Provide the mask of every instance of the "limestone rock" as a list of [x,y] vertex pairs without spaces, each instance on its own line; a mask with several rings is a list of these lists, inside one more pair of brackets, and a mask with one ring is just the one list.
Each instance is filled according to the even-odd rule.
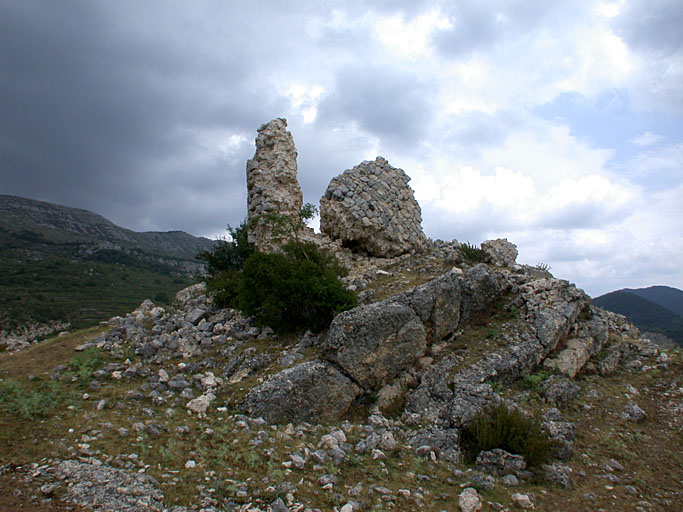
[[332,321],[324,347],[324,354],[327,359],[337,364],[351,377],[364,388],[376,390],[388,383],[401,372],[410,368],[425,352],[427,346],[425,328],[416,313],[407,305],[394,302],[384,301],[359,307],[340,314]]
[[551,464],[546,464],[542,465],[544,479],[549,482],[565,488],[571,488],[573,484],[570,476],[572,471],[569,467],[555,463]]
[[458,498],[458,503],[459,507],[462,512],[476,512],[482,509],[482,504],[476,490],[471,487],[463,489]]
[[509,453],[501,449],[497,448],[489,451],[482,451],[477,455],[476,462],[476,467],[483,472],[498,475],[510,474],[512,473],[516,474],[526,469],[526,462],[522,456]]
[[518,507],[524,509],[533,509],[534,505],[529,496],[525,494],[518,493],[514,493],[511,497],[512,502]]
[[590,307],[591,319],[579,322],[576,328],[576,335],[568,340],[564,349],[560,351],[556,358],[545,360],[544,366],[573,378],[581,370],[591,357],[599,352],[607,341],[609,332],[606,314],[597,308]]
[[297,178],[297,153],[292,135],[287,129],[287,119],[279,118],[259,127],[256,142],[256,150],[253,158],[247,161],[247,189],[248,219],[251,223],[248,232],[248,241],[261,251],[272,251],[275,246],[271,237],[271,227],[257,219],[260,215],[270,212],[286,215],[298,215],[303,203],[303,196]]
[[572,380],[563,376],[553,375],[540,384],[543,390],[543,394],[546,399],[552,401],[559,407],[565,407],[570,401],[576,397],[580,389]]
[[403,170],[392,167],[383,157],[377,157],[375,161],[365,161],[333,178],[320,202],[321,214],[320,227],[322,232],[334,239],[338,239],[352,247],[357,247],[372,255],[380,257],[393,257],[423,249],[427,241],[421,227],[421,210],[408,184],[410,179]]
[[481,245],[481,249],[487,253],[494,265],[502,267],[510,267],[515,264],[518,253],[516,245],[503,238],[498,239],[485,241]]
[[262,384],[252,389],[240,404],[240,408],[253,417],[262,417],[270,422],[289,421],[300,421],[317,422],[338,420],[362,390],[326,361],[314,360],[288,368],[272,376]]

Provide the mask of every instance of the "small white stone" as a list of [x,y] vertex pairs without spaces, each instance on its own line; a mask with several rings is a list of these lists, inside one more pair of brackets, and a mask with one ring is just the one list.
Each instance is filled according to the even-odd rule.
[[185,468],[187,469],[191,469],[196,467],[196,462],[193,460],[188,460],[185,464]]

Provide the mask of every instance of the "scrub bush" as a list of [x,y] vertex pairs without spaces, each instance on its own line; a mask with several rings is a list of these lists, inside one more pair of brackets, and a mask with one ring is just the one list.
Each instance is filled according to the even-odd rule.
[[536,419],[527,416],[520,411],[501,404],[486,408],[476,415],[474,419],[462,430],[462,445],[469,459],[474,460],[479,452],[499,448],[511,453],[522,455],[530,466],[537,466],[545,462],[550,458],[553,442],[542,429],[540,423]]

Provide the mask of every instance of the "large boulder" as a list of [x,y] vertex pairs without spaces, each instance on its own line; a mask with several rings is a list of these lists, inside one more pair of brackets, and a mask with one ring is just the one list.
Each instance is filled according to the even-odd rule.
[[427,345],[426,329],[417,315],[409,306],[396,302],[383,301],[376,303],[358,307],[340,314],[332,321],[324,346],[324,354],[325,358],[339,365],[346,373],[365,389],[377,390],[391,381],[402,372],[412,367],[418,359],[424,355]]
[[248,393],[238,407],[253,417],[262,417],[271,422],[289,421],[296,422],[315,422],[336,421],[345,413],[357,396],[361,393],[361,389],[329,363],[324,361],[316,360],[302,363],[277,373]]
[[287,119],[279,118],[259,127],[256,142],[256,150],[253,158],[247,161],[247,199],[249,227],[247,240],[259,250],[267,252],[271,251],[279,243],[273,240],[271,226],[259,220],[260,216],[270,212],[288,216],[297,216],[303,204],[303,196],[297,178],[297,153],[292,135],[287,129]]
[[425,326],[429,342],[439,341],[456,330],[459,324],[463,283],[463,271],[454,269],[431,281],[395,296],[392,300],[408,305],[413,309]]
[[498,239],[485,241],[481,245],[481,249],[485,251],[494,265],[502,267],[509,267],[515,264],[518,253],[516,245],[504,238],[502,239]]
[[421,227],[421,210],[408,183],[410,179],[403,170],[392,167],[383,157],[377,157],[375,161],[365,161],[333,178],[320,202],[320,230],[332,238],[340,240],[349,246],[357,248],[377,257],[393,257],[420,250],[426,245],[426,238]]

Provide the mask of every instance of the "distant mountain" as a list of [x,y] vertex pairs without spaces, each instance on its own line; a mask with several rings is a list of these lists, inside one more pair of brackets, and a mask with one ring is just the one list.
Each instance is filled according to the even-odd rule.
[[136,232],[120,227],[103,217],[90,211],[14,196],[0,195],[0,228],[16,233],[24,231],[34,233],[51,242],[91,244],[98,246],[109,243],[113,249],[131,249],[140,250],[149,255],[192,261],[197,253],[211,248],[213,244],[211,240],[201,237],[196,237],[181,231],[159,232]]
[[683,291],[679,289],[666,286],[652,286],[647,288],[633,289],[625,289],[623,290],[637,295],[666,308],[683,317]]
[[118,226],[101,216],[89,211],[14,196],[0,195],[0,338],[34,324],[44,325],[55,321],[71,323],[72,327],[84,327],[129,311],[148,297],[158,303],[168,303],[177,291],[193,282],[193,276],[203,268],[203,264],[195,259],[197,253],[211,248],[214,242],[178,231],[138,233]]
[[593,299],[593,304],[603,308],[625,316],[643,331],[651,331],[666,336],[683,347],[683,317],[658,303],[644,297],[639,293],[644,291],[652,296],[654,288],[660,288],[668,290],[660,294],[660,290],[655,290],[654,294],[660,301],[662,296],[668,299],[677,295],[671,291],[678,292],[683,296],[683,292],[674,288],[662,287],[652,287],[638,290],[625,289],[612,292]]

